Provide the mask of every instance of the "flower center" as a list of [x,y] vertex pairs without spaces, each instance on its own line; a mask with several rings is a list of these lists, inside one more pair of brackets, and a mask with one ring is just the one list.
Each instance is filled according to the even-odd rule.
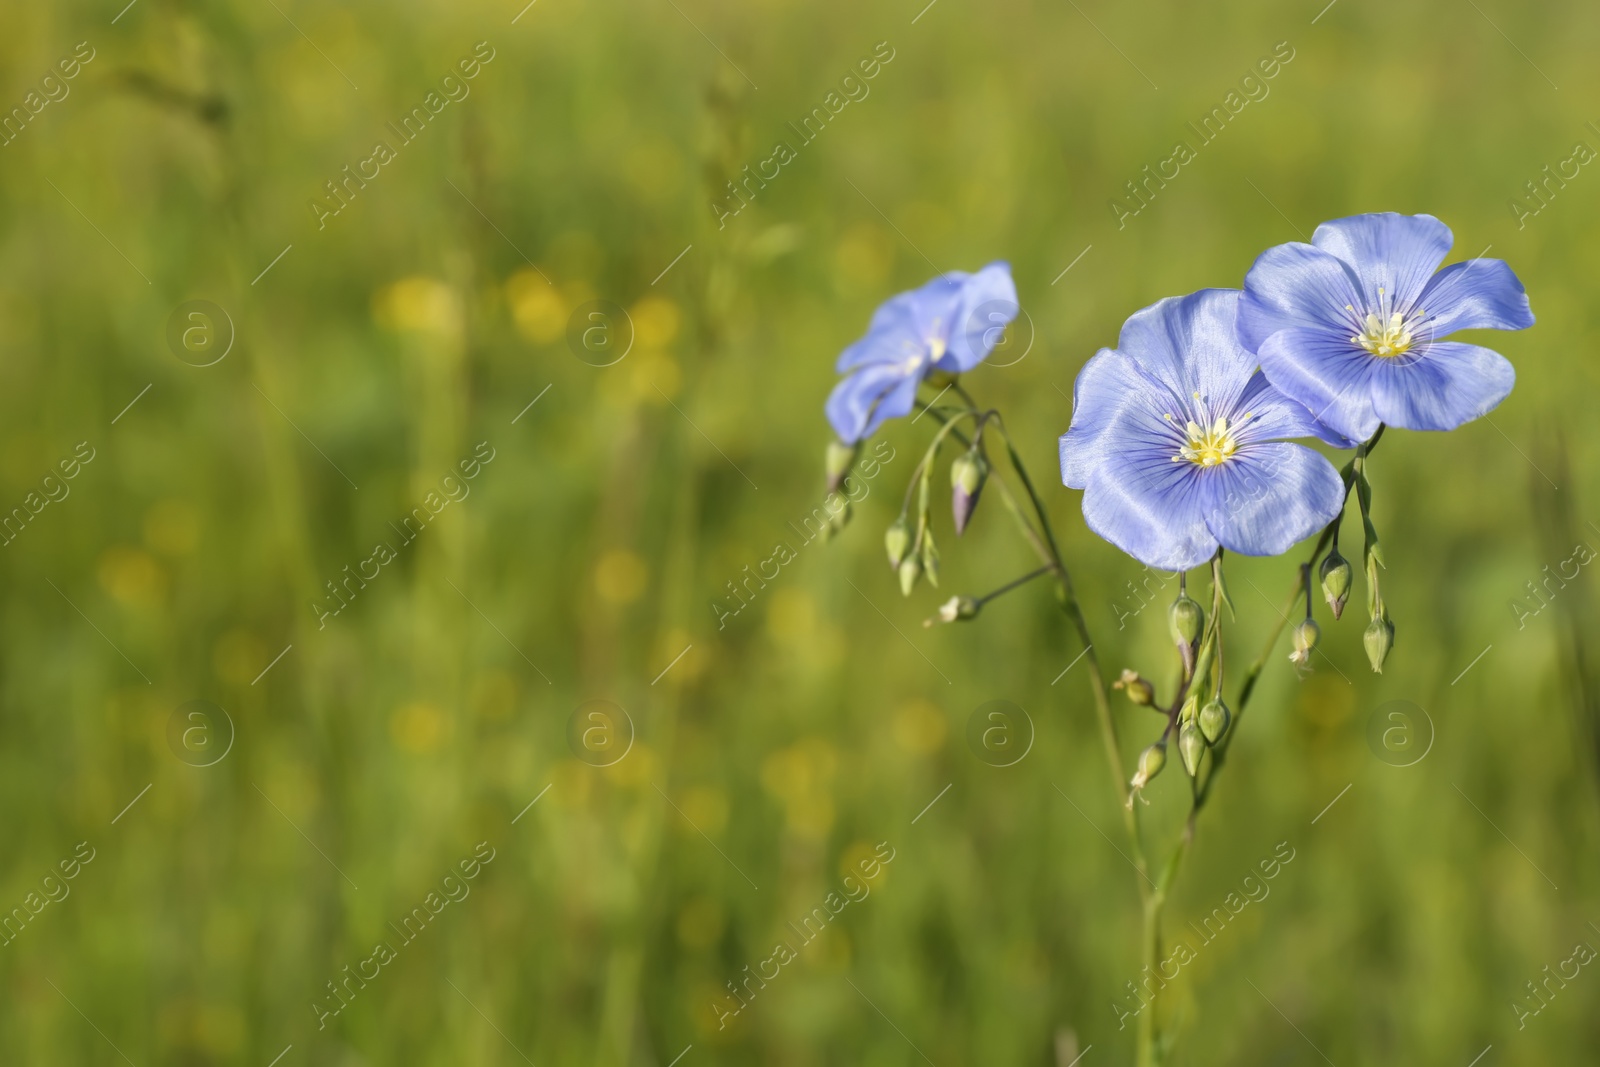
[[1372,313],[1367,314],[1362,331],[1350,339],[1373,355],[1386,358],[1398,357],[1408,351],[1414,340],[1412,327],[1399,312],[1392,312],[1385,321]]
[[1417,341],[1416,335],[1427,313],[1420,308],[1408,314],[1394,310],[1384,288],[1378,287],[1378,305],[1375,311],[1369,311],[1362,320],[1352,305],[1346,305],[1346,310],[1356,317],[1356,333],[1349,339],[1372,355],[1384,358],[1394,358],[1405,354]]
[[1233,432],[1238,426],[1230,427],[1225,417],[1219,417],[1209,427],[1200,425],[1193,421],[1188,421],[1185,428],[1188,440],[1172,458],[1173,462],[1185,460],[1202,467],[1218,466],[1233,456],[1237,450],[1238,444]]

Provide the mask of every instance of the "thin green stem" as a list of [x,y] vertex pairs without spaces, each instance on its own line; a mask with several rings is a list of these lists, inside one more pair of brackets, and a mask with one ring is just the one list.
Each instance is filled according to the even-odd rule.
[[[1045,546],[1055,564],[1061,603],[1083,644],[1102,742],[1122,811],[1134,865],[1140,877],[1138,885],[1142,906],[1141,954],[1143,963],[1154,973],[1159,966],[1161,946],[1161,918],[1167,891],[1162,885],[1151,888],[1149,866],[1143,851],[1137,811],[1124,778],[1125,764],[1106,686],[1086,620],[1051,527],[1045,507],[1000,417],[992,420],[1005,445],[1012,466],[1027,493],[1043,531]],[[1153,1067],[1157,1062],[1156,1005],[1154,1001],[1140,1014],[1137,1035],[1137,1062],[1140,1067]],[[1169,870],[1162,873],[1166,886],[1176,874],[1176,863],[1169,863]]]
[[1039,568],[1002,585],[994,590],[975,599],[975,604],[980,607],[1006,593],[1039,577],[1053,572],[1056,566],[1052,563],[1048,563]]
[[[1003,501],[1031,546],[1056,575],[1059,601],[1083,646],[1098,726],[1129,843],[1132,863],[1140,877],[1137,885],[1143,907],[1142,957],[1154,969],[1159,955],[1159,918],[1165,891],[1154,889],[1141,840],[1138,812],[1131,800],[1125,774],[1125,764],[1105,682],[1088,625],[1050,523],[1046,509],[998,413],[989,413],[983,425],[992,421],[1006,447],[1009,461],[1028,497],[1039,525],[1037,530],[997,470],[989,476],[996,481]],[[1154,1005],[1139,1015],[1139,1067],[1154,1065]],[[953,384],[954,391],[969,404],[969,413],[977,414],[978,406],[959,384]],[[924,409],[943,419],[941,412],[931,408]]]
[[[1260,653],[1246,671],[1241,686],[1237,705],[1229,731],[1212,751],[1212,764],[1204,785],[1197,794],[1196,807],[1203,806],[1239,727],[1257,681],[1285,628],[1301,594],[1307,597],[1308,610],[1312,594],[1311,579],[1317,560],[1330,543],[1336,544],[1344,509],[1342,504],[1340,513],[1322,532],[1306,563],[1297,568],[1296,578],[1286,605],[1278,614],[1280,619],[1274,624]],[[1368,457],[1382,437],[1385,427],[1381,424],[1373,436],[1357,448],[1355,455],[1341,471],[1346,502]]]

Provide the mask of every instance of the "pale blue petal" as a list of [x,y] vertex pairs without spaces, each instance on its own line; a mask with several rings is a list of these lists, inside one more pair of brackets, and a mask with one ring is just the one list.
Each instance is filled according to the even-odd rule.
[[1166,392],[1151,381],[1131,358],[1113,350],[1101,349],[1080,371],[1074,386],[1072,418],[1069,430],[1058,439],[1063,484],[1075,489],[1084,489],[1092,471],[1100,462],[1104,450],[1121,448],[1121,436],[1115,429],[1130,419],[1148,418],[1167,402]]
[[898,366],[891,364],[873,364],[861,368],[838,383],[826,401],[825,412],[839,440],[847,444],[853,444],[871,435],[885,419],[907,415],[914,405],[916,390],[921,376],[905,374]]
[[915,329],[913,321],[908,317],[896,317],[880,323],[875,319],[875,325],[864,337],[849,346],[842,352],[835,370],[843,373],[865,365],[877,363],[903,363],[910,359],[927,355],[928,349],[925,341]]
[[999,260],[966,277],[962,285],[958,302],[951,321],[947,352],[936,365],[938,369],[953,372],[969,371],[987,357],[1004,334],[1004,327],[1014,319],[1021,308],[1008,263]]
[[1204,289],[1183,297],[1166,298],[1137,312],[1123,324],[1117,351],[1136,360],[1149,376],[1165,384],[1177,398],[1187,398],[1198,391],[1211,411],[1229,411],[1256,365],[1256,357],[1239,346],[1235,327],[1240,294],[1238,290]]
[[1530,304],[1522,284],[1504,261],[1493,259],[1474,259],[1451,265],[1433,276],[1417,302],[1427,316],[1422,325],[1428,338],[1443,338],[1460,329],[1489,329],[1520,330],[1535,324]]
[[1083,500],[1084,521],[1092,531],[1148,566],[1169,571],[1187,570],[1205,563],[1215,553],[1218,543],[1208,529],[1205,519],[1209,500],[1195,474],[1201,473],[1193,463],[1172,461],[1172,449],[1163,443],[1140,441],[1107,453],[1090,474]]
[[1339,514],[1345,496],[1342,480],[1332,464],[1323,456],[1303,446],[1282,442],[1251,445],[1223,464],[1209,469],[1197,469],[1209,497],[1206,518],[1210,533],[1230,552],[1253,556],[1276,556],[1325,527]]
[[1249,350],[1257,353],[1268,337],[1282,329],[1297,327],[1321,327],[1354,333],[1354,323],[1360,318],[1346,308],[1363,306],[1356,276],[1344,262],[1327,252],[1305,243],[1288,243],[1269,249],[1260,255],[1245,277],[1245,293],[1239,308],[1238,329],[1240,342]]
[[1366,440],[1377,430],[1380,420],[1373,408],[1373,395],[1369,385],[1375,364],[1382,361],[1352,344],[1348,338],[1325,330],[1295,327],[1270,336],[1259,352],[1263,372],[1274,387],[1309,410],[1313,417],[1347,439]]
[[1509,393],[1515,384],[1515,370],[1505,358],[1487,348],[1458,342],[1434,342],[1397,358],[1373,361],[1379,365],[1371,378],[1371,397],[1377,416],[1386,424],[1413,430],[1451,430],[1494,409]]
[[[1403,312],[1410,311],[1453,244],[1453,235],[1446,225],[1430,214],[1409,215],[1387,212],[1358,215],[1323,223],[1315,231],[1312,244],[1344,261],[1355,272],[1368,311],[1377,306],[1379,286],[1385,289],[1390,306]],[[1357,308],[1363,307],[1363,302],[1353,302]]]
[[1315,437],[1337,448],[1354,448],[1359,442],[1340,434],[1314,417],[1310,411],[1275,388],[1262,371],[1257,371],[1251,378],[1238,402],[1238,415],[1229,421],[1237,426],[1237,436],[1242,441],[1260,441],[1292,438]]

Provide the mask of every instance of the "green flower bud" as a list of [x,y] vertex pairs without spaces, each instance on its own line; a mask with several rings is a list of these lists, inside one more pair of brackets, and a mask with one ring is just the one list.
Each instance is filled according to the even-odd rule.
[[830,515],[828,525],[823,529],[824,538],[829,539],[842,532],[852,517],[852,504],[846,499],[841,509]]
[[1171,634],[1175,643],[1193,645],[1198,641],[1204,627],[1204,612],[1200,605],[1186,594],[1182,594],[1174,601],[1169,610],[1169,623]]
[[955,529],[958,536],[962,534],[975,508],[987,474],[987,461],[975,450],[970,450],[956,458],[951,467],[952,501],[952,510]]
[[891,568],[899,568],[910,547],[911,537],[910,526],[902,514],[885,532],[885,546]]
[[1208,747],[1206,740],[1198,726],[1191,722],[1183,725],[1179,732],[1179,745],[1180,755],[1185,769],[1191,777],[1197,776],[1200,761]]
[[1163,770],[1166,760],[1166,741],[1160,741],[1145,748],[1140,754],[1137,771],[1130,783],[1131,788],[1136,791],[1141,789]]
[[1311,651],[1315,648],[1320,637],[1320,629],[1313,619],[1307,618],[1294,628],[1292,636],[1293,651],[1289,657],[1292,662],[1303,665],[1309,661]]
[[915,555],[906,557],[898,566],[898,576],[901,589],[904,596],[909,597],[914,589],[922,571],[921,564]]
[[1217,744],[1226,733],[1231,723],[1231,713],[1225,704],[1219,699],[1213,699],[1202,707],[1198,715],[1198,725],[1203,736],[1211,744]]
[[[978,602],[970,596],[955,596],[940,606],[936,620],[947,623],[969,620],[976,617],[980,609]],[[931,626],[934,620],[929,620],[924,624]]]
[[1153,686],[1136,672],[1124,668],[1118,681],[1113,683],[1113,688],[1125,690],[1130,701],[1134,704],[1140,706],[1152,706],[1154,702],[1154,691]]
[[1374,618],[1364,632],[1363,643],[1373,670],[1377,673],[1382,673],[1382,667],[1393,645],[1394,627],[1387,617],[1381,615]]
[[1335,546],[1323,561],[1320,567],[1321,582],[1325,598],[1336,621],[1340,618],[1348,598],[1352,582],[1353,572],[1350,562],[1340,555]]
[[1166,609],[1166,623],[1173,633],[1173,645],[1189,645],[1191,649],[1200,638],[1200,633],[1205,627],[1205,611],[1186,593],[1179,593],[1178,600],[1174,600],[1171,608]]
[[1185,594],[1180,594],[1169,609],[1169,629],[1174,642],[1181,652],[1186,671],[1193,672],[1196,648],[1204,628],[1204,612],[1198,603]]
[[832,492],[837,490],[853,465],[859,450],[859,445],[855,446],[846,445],[835,440],[828,444],[825,456],[825,467],[828,491]]

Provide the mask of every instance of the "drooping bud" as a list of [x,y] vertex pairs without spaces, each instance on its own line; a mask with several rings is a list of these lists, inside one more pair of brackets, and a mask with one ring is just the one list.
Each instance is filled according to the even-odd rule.
[[849,500],[845,499],[842,507],[837,511],[832,513],[829,517],[828,525],[824,529],[824,538],[829,539],[842,532],[852,517],[852,506]]
[[1140,706],[1151,706],[1154,702],[1154,691],[1153,686],[1136,672],[1125,668],[1121,673],[1119,680],[1113,683],[1113,688],[1125,690],[1130,701],[1134,704]]
[[898,577],[903,596],[909,597],[914,589],[922,570],[920,562],[916,556],[912,555],[905,558],[898,566]]
[[1320,577],[1325,598],[1336,621],[1340,618],[1348,598],[1353,576],[1351,564],[1334,547],[1320,565]]
[[885,546],[891,568],[899,568],[909,549],[911,540],[911,530],[903,514],[885,532]]
[[1173,603],[1169,610],[1169,622],[1174,643],[1186,643],[1192,645],[1198,641],[1204,625],[1204,614],[1199,604],[1185,594],[1181,594]]
[[1196,648],[1204,627],[1204,612],[1198,603],[1184,593],[1180,593],[1169,609],[1169,627],[1172,638],[1182,654],[1186,672],[1193,672]]
[[939,565],[940,557],[931,529],[925,529],[923,533],[921,553],[921,563],[922,571],[933,586],[937,588],[939,584]]
[[1320,629],[1313,619],[1307,618],[1296,626],[1292,634],[1293,650],[1290,655],[1290,661],[1299,665],[1305,665],[1309,660],[1311,651],[1315,648],[1320,637]]
[[955,530],[958,536],[962,534],[975,508],[987,474],[987,461],[975,450],[970,450],[956,458],[951,467],[952,509]]
[[1206,740],[1198,726],[1192,722],[1183,724],[1179,732],[1179,748],[1182,761],[1186,771],[1192,778],[1197,775],[1200,761],[1208,746]]
[[1219,699],[1213,699],[1200,709],[1198,716],[1198,725],[1202,734],[1208,743],[1215,745],[1225,735],[1231,722],[1231,713],[1225,704]]
[[937,616],[924,621],[924,627],[930,627],[936,622],[949,623],[973,619],[979,613],[980,603],[970,596],[954,596],[940,606]]
[[828,492],[836,492],[854,464],[860,445],[846,445],[836,440],[828,444],[825,457],[825,466]]
[[1385,615],[1380,615],[1373,618],[1363,635],[1363,643],[1373,670],[1377,673],[1382,673],[1382,667],[1393,645],[1394,627]]
[[1141,752],[1136,773],[1129,786],[1137,792],[1163,770],[1166,760],[1166,741],[1160,741],[1147,747]]

